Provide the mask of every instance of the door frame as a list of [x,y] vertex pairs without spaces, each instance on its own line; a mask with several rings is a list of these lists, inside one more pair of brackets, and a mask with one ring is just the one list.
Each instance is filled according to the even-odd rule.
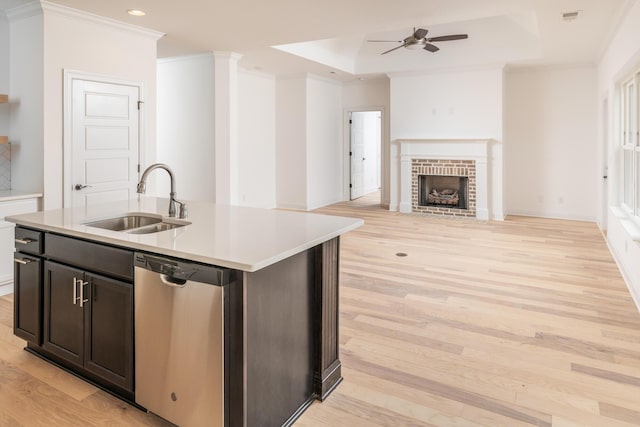
[[145,87],[144,82],[129,80],[111,76],[74,70],[70,70],[64,69],[63,92],[63,192],[63,208],[72,207],[72,182],[71,178],[72,170],[72,114],[73,80],[82,80],[94,82],[137,87],[139,92],[138,129],[138,163],[141,165],[146,164],[145,159],[145,131],[146,127],[145,112]]
[[601,211],[600,226],[601,231],[606,232],[608,225],[609,193],[609,177],[611,172],[609,169],[610,127],[611,128],[609,112],[610,108],[610,99],[607,93],[601,100],[602,116],[601,127],[602,125],[601,134],[602,142],[601,149],[602,157],[600,166],[601,170],[601,206],[599,207]]
[[372,106],[368,107],[363,107],[345,108],[343,112],[343,160],[345,158],[343,172],[343,201],[350,201],[351,166],[350,149],[351,142],[350,125],[349,121],[351,113],[356,112],[368,112],[379,111],[381,115],[380,126],[381,137],[380,138],[380,172],[381,198],[380,202],[382,203],[385,184],[387,179],[384,166],[387,155],[385,151],[386,131],[386,110],[384,106]]

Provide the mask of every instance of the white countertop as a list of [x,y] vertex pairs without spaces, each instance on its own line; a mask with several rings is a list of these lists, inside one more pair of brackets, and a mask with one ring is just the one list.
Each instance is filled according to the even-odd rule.
[[36,193],[17,190],[0,190],[0,202],[18,200],[30,198],[35,198],[42,197],[42,193]]
[[251,272],[258,270],[359,227],[365,222],[360,219],[299,212],[221,205],[198,202],[188,202],[189,216],[187,220],[193,224],[167,231],[138,235],[86,226],[85,223],[128,213],[141,212],[168,215],[168,199],[143,196],[139,199],[94,206],[46,211],[7,217],[7,221],[22,225],[105,243]]

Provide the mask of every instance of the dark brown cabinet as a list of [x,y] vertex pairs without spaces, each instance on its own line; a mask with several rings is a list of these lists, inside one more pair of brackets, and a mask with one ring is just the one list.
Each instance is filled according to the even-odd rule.
[[46,261],[44,269],[44,327],[43,348],[58,357],[90,372],[96,376],[127,391],[133,392],[133,290],[131,284],[116,280],[50,261]]
[[15,231],[16,252],[15,259],[14,334],[28,341],[27,349],[44,357],[132,401],[134,393],[133,288],[133,252],[126,249],[18,226]]
[[14,258],[14,335],[36,345],[42,344],[42,254],[43,248],[42,239],[43,235],[40,231],[18,227],[15,230],[15,241],[16,251]]
[[85,306],[85,368],[96,375],[124,389],[133,392],[134,365],[133,350],[133,288],[131,284],[97,275],[87,274],[85,279],[88,284],[89,293],[87,297],[89,304]]
[[14,277],[14,334],[19,337],[27,341],[37,345],[41,344],[42,336],[41,302],[42,290],[42,260],[38,257],[17,252],[14,257],[15,262]]
[[84,311],[78,301],[78,279],[82,280],[84,275],[83,271],[47,261],[44,270],[44,331],[43,348],[56,355],[81,367],[84,363],[84,345],[83,341],[84,323]]

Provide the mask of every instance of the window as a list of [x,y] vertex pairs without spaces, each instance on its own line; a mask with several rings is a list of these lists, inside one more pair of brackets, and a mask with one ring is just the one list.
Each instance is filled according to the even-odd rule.
[[638,95],[638,89],[640,85],[640,72],[632,78],[624,82],[621,89],[621,129],[622,133],[621,138],[623,154],[623,190],[622,205],[630,214],[636,217],[640,220],[640,145],[638,135],[638,102],[640,97]]

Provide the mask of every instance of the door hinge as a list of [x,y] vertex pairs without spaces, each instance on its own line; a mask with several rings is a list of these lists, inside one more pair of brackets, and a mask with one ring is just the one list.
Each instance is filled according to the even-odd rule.
[[144,101],[137,101],[137,107],[139,111],[141,108],[141,104],[144,104]]
[[350,124],[352,124],[352,120],[350,118],[349,123]]
[[352,152],[350,150],[349,155],[352,156]]
[[137,166],[137,172],[139,173],[141,168],[139,163]]
[[352,184],[349,184],[349,188],[352,188]]

